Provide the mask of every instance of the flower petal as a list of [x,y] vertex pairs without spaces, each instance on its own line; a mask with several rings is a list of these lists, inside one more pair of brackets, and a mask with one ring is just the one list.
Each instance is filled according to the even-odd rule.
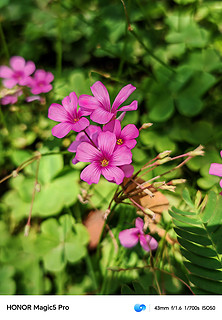
[[129,164],[130,165],[126,165],[120,166],[118,167],[124,172],[124,176],[127,178],[131,177],[132,176],[134,171],[134,167],[133,166]]
[[5,87],[10,89],[14,87],[18,82],[17,80],[13,79],[4,79],[2,82]]
[[138,234],[138,229],[136,228],[130,228],[132,229],[127,229],[120,232],[119,234],[119,238],[121,245],[127,248],[129,248],[133,247],[137,244],[139,239]]
[[75,118],[77,118],[77,110],[78,100],[77,96],[75,92],[72,92],[62,100],[62,104],[65,109],[69,114]]
[[10,60],[10,64],[12,68],[13,69],[17,71],[19,71],[24,70],[25,64],[25,59],[23,57],[17,56],[13,56]]
[[67,113],[65,109],[60,104],[54,103],[49,107],[48,112],[48,118],[52,120],[60,122],[64,122],[69,121],[69,118]]
[[101,132],[98,136],[98,146],[101,151],[102,152],[104,156],[108,157],[107,161],[108,160],[109,160],[113,153],[116,143],[116,138],[115,134],[108,131],[106,132]]
[[158,243],[154,238],[149,235],[140,235],[140,243],[143,249],[147,251],[151,251],[156,249],[158,247]]
[[82,131],[83,130],[87,127],[90,125],[88,124],[90,124],[88,119],[83,117],[78,120],[80,121],[77,121],[77,122],[73,124],[72,129],[73,131],[78,132]]
[[95,183],[96,184],[98,183],[101,175],[101,170],[97,163],[93,162],[84,169],[81,173],[80,178],[85,181],[89,184]]
[[124,173],[120,168],[113,166],[109,166],[105,167],[102,167],[102,175],[109,181],[114,182],[119,185],[120,184],[123,182],[124,177]]
[[46,73],[45,70],[41,69],[37,69],[34,75],[34,78],[39,81],[40,80],[45,80]]
[[125,146],[130,149],[133,149],[137,143],[138,142],[134,139],[130,140],[128,140],[124,141],[124,146]]
[[66,122],[63,122],[58,124],[52,128],[52,133],[55,137],[60,138],[62,138],[68,134],[72,129],[72,125]]
[[113,103],[112,108],[112,112],[116,112],[118,108],[132,93],[132,92],[137,88],[130,84],[129,84],[125,86],[124,86],[120,91],[116,97]]
[[139,131],[134,124],[129,124],[127,125],[122,129],[121,136],[124,140],[129,140],[137,138],[139,135]]
[[36,67],[35,66],[34,62],[30,61],[28,61],[25,66],[24,68],[24,72],[26,76],[28,76],[32,74],[35,70]]
[[138,102],[136,101],[137,100],[133,101],[130,105],[124,106],[118,109],[118,111],[132,111],[137,110],[138,106]]
[[212,163],[209,170],[209,174],[214,175],[221,177],[222,177],[222,164],[214,163]]
[[76,153],[77,149],[77,147],[83,142],[79,140],[78,141],[76,140],[72,142],[68,149],[69,153],[70,152]]
[[51,82],[54,80],[54,75],[50,72],[46,72],[45,78],[46,82],[50,83]]
[[115,166],[119,166],[129,164],[132,162],[132,155],[131,150],[124,146],[120,146],[114,151],[111,164]]
[[138,217],[135,222],[136,229],[137,227],[142,235],[144,233],[143,230],[144,222],[142,218]]
[[220,181],[220,186],[222,189],[222,178]]
[[76,156],[77,160],[84,162],[91,162],[99,160],[101,157],[101,152],[98,150],[93,146],[89,143],[85,142],[83,142],[77,147]]
[[115,115],[107,111],[100,107],[96,107],[98,108],[94,110],[93,111],[90,117],[92,121],[93,121],[100,124],[105,124],[109,122],[112,118]]
[[91,90],[93,94],[96,98],[101,104],[101,107],[107,111],[111,112],[110,111],[110,101],[109,94],[105,86],[99,81],[98,81],[92,85]]
[[88,95],[81,95],[79,98],[79,106],[81,106],[83,110],[88,110],[92,112],[94,110],[98,107],[100,107],[100,104],[96,98]]
[[0,69],[0,78],[7,78],[7,79],[12,77],[13,73],[13,72],[9,67],[5,66],[1,66]]

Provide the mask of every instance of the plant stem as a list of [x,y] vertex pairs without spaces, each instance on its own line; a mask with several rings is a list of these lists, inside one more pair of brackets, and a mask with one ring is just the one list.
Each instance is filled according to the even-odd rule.
[[5,55],[8,61],[10,57],[8,48],[5,38],[1,22],[0,23],[0,35],[2,39],[3,48],[5,53]]

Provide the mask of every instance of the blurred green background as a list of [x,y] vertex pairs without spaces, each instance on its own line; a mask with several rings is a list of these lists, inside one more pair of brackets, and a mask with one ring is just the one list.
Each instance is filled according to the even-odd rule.
[[[138,169],[156,154],[165,150],[172,150],[172,155],[184,153],[203,144],[206,156],[193,159],[186,166],[171,174],[168,178],[181,177],[187,179],[187,186],[193,195],[198,188],[204,193],[211,189],[218,191],[218,178],[208,174],[210,163],[222,161],[218,152],[222,149],[222,133],[221,129],[222,109],[221,79],[222,75],[222,5],[221,1],[183,0],[166,1],[138,0],[125,1],[127,13],[121,1],[39,0],[0,0],[1,45],[0,65],[7,65],[10,57],[16,55],[35,62],[38,69],[42,68],[54,74],[53,90],[46,95],[46,104],[40,105],[37,101],[30,104],[20,101],[14,106],[0,106],[5,121],[1,123],[0,153],[1,180],[37,150],[44,153],[66,151],[76,134],[71,134],[62,140],[52,136],[51,129],[55,123],[46,117],[49,104],[60,101],[73,90],[79,94],[90,94],[90,85],[99,80],[107,86],[112,100],[124,84],[132,83],[137,88],[130,98],[139,102],[138,111],[128,112],[122,124],[134,123],[139,128],[144,122],[152,122],[153,126],[141,132],[137,146],[133,151],[134,167]],[[103,181],[88,190],[92,195],[90,204],[85,205],[78,202],[78,195],[82,188],[88,188],[85,184],[79,185],[79,173],[84,164],[78,164],[75,168],[71,163],[72,154],[44,156],[40,161],[39,180],[42,190],[36,196],[33,208],[32,228],[28,238],[24,237],[23,232],[28,216],[35,178],[36,162],[26,167],[22,173],[0,185],[1,196],[0,215],[0,294],[74,294],[97,293],[110,294],[122,292],[132,294],[124,284],[138,279],[139,270],[132,270],[115,276],[115,283],[111,286],[113,280],[106,268],[112,263],[120,267],[139,266],[141,262],[141,253],[122,251],[122,258],[116,256],[110,239],[103,239],[100,252],[89,253],[87,247],[89,236],[81,221],[91,208],[105,209],[116,186]],[[165,275],[166,293],[187,293],[186,288],[174,278]],[[118,232],[124,228],[126,219],[136,217],[133,208],[126,211],[122,208],[122,217],[115,220],[113,232],[118,238]],[[181,256],[169,248],[169,256],[174,267],[181,262]],[[152,277],[147,270],[142,283],[152,287]],[[171,169],[174,164],[167,164],[155,170],[156,174]],[[141,284],[133,282],[133,290],[142,294]],[[170,224],[167,215],[163,223]],[[147,293],[156,293],[155,289],[150,289]],[[174,200],[180,196],[180,188]]]

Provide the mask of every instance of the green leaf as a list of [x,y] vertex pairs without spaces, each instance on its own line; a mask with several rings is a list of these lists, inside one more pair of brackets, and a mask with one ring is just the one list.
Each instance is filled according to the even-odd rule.
[[62,155],[51,155],[49,156],[45,156],[41,157],[39,167],[39,173],[38,175],[39,181],[45,184],[49,183],[52,179],[54,177],[62,170],[63,166],[63,159]]
[[[216,294],[221,293],[222,287],[222,248],[221,244],[222,230],[222,201],[221,196],[217,196],[212,190],[201,202],[201,193],[198,194],[198,200],[195,204],[195,209],[192,205],[193,203],[187,190],[183,195],[184,199],[196,214],[195,216],[185,212],[181,213],[182,210],[175,209],[174,206],[169,212],[173,218],[173,222],[177,227],[174,228],[175,232],[179,235],[178,240],[182,247],[181,250],[182,255],[187,259],[184,263],[190,272],[188,275],[190,282],[197,287],[196,290],[205,290],[207,294],[214,293]],[[178,225],[177,221],[182,221]],[[199,223],[197,229],[197,221]]]
[[89,238],[88,233],[83,225],[75,224],[74,219],[68,215],[64,215],[60,217],[59,222],[53,218],[47,220],[42,223],[41,228],[42,233],[39,237],[37,245],[39,254],[42,258],[46,269],[52,271],[57,272],[63,270],[67,263],[68,262],[72,263],[76,263],[82,259],[86,254],[87,251],[86,246],[88,243]]
[[189,192],[187,188],[185,188],[182,193],[183,198],[186,203],[187,203],[189,207],[193,208],[195,207],[191,199]]
[[12,278],[14,275],[14,269],[12,266],[8,266],[6,265],[1,267],[0,268],[0,294],[3,295],[11,295],[15,294],[16,286],[15,282]]

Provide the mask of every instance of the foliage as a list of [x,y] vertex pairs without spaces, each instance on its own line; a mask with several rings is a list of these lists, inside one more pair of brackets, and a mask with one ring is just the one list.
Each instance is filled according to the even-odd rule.
[[[182,247],[181,252],[185,259],[184,264],[189,271],[188,277],[193,286],[192,290],[198,294],[220,294],[222,287],[222,273],[221,269],[222,265],[221,258],[222,258],[221,235],[221,223],[222,219],[221,210],[222,198],[211,191],[202,201],[200,192],[196,193],[195,203],[192,202],[188,191],[186,188],[183,193],[183,198],[187,205],[184,210],[180,210],[174,207],[170,211],[175,226],[174,228],[178,236],[177,238]],[[185,211],[187,207],[189,211]]]
[[[18,104],[0,106],[0,180],[11,174],[25,161],[29,163],[15,176],[0,183],[1,201],[0,210],[0,294],[193,294],[217,294],[221,292],[221,197],[215,195],[219,192],[218,177],[208,175],[211,162],[220,163],[219,152],[222,148],[221,131],[221,105],[222,43],[221,39],[222,17],[222,4],[218,1],[188,0],[159,1],[125,0],[126,12],[121,1],[39,0],[3,0],[0,4],[0,36],[2,44],[0,51],[0,65],[7,65],[10,57],[16,55],[35,62],[36,66],[54,73],[53,90],[46,95],[42,105],[38,100],[30,103],[18,98]],[[74,166],[71,162],[72,156],[67,149],[76,136],[72,132],[63,140],[52,137],[51,130],[55,123],[47,118],[49,104],[59,102],[73,90],[78,94],[91,94],[90,87],[98,79],[105,84],[113,100],[117,93],[124,85],[131,83],[137,88],[132,97],[138,101],[138,110],[128,113],[123,120],[123,126],[133,122],[139,129],[143,123],[153,122],[152,126],[140,132],[136,147],[133,151],[133,161],[135,172],[160,152],[171,150],[173,155],[187,152],[202,144],[205,150],[205,157],[195,157],[174,172],[172,163],[166,163],[147,174],[146,180],[170,170],[167,179],[186,178],[187,192],[180,185],[174,193],[164,192],[171,205],[170,214],[164,211],[156,226],[168,234],[172,242],[168,242],[166,236],[161,237],[158,233],[152,234],[160,244],[153,256],[136,246],[133,250],[121,247],[117,236],[121,230],[133,227],[137,214],[136,209],[128,203],[114,207],[96,249],[89,251],[89,234],[83,223],[91,210],[106,210],[116,189],[115,185],[102,178],[98,185],[89,186],[78,178],[84,166],[81,162]],[[24,237],[24,228],[31,210],[32,214],[31,228],[28,237]],[[40,161],[35,156],[42,153]]]

